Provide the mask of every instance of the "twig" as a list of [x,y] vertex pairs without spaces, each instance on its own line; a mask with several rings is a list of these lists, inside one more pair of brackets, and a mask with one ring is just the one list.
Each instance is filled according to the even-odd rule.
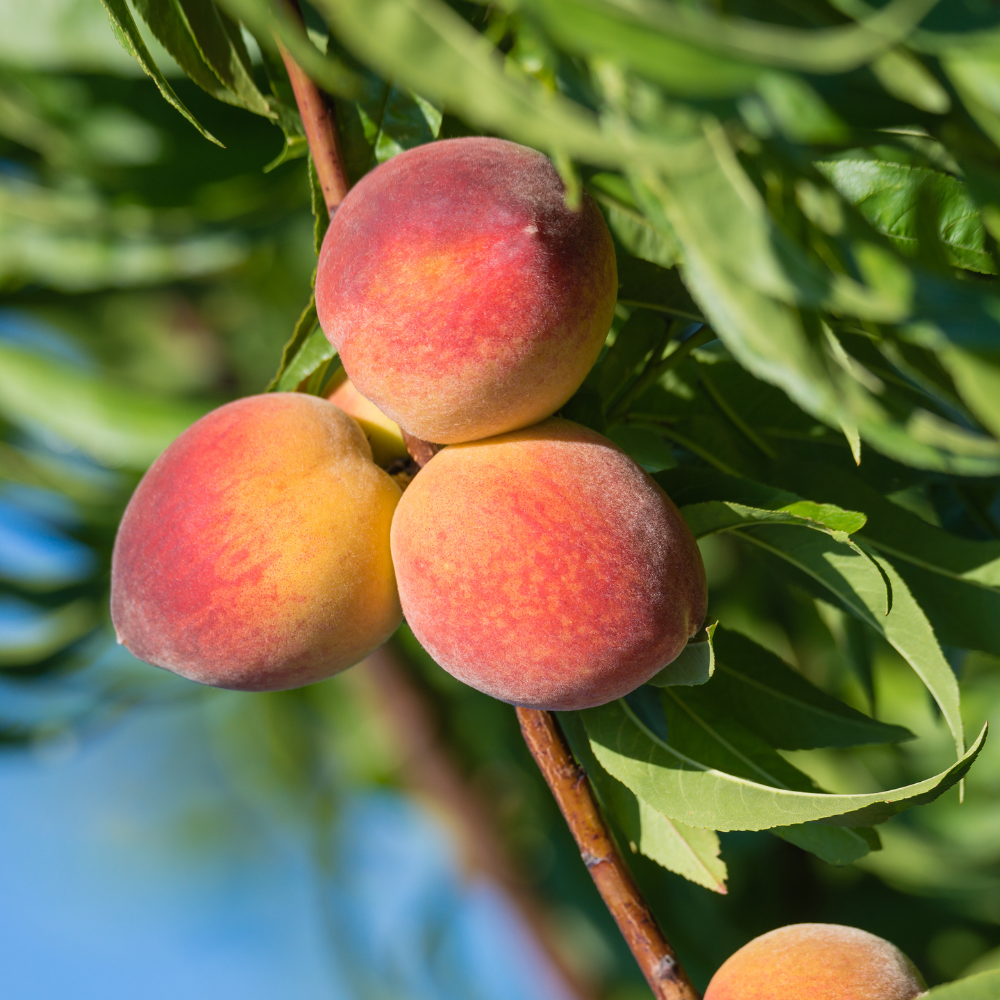
[[593,880],[646,978],[657,1000],[700,1000],[699,994],[691,983],[661,931],[615,846],[593,796],[586,773],[575,763],[552,712],[518,707],[517,712],[526,743],[551,789],[575,839]]
[[[295,61],[279,40],[278,47],[285,65],[304,127],[310,151],[327,208],[331,217],[346,195],[350,185],[344,166],[334,109],[331,102]],[[297,0],[286,0],[288,8],[301,20],[301,13]]]
[[[596,885],[658,1000],[701,1000],[661,932],[614,844],[593,798],[587,778],[575,764],[551,712],[518,708],[517,712],[527,744],[555,796]],[[281,52],[288,71],[326,203],[332,215],[350,187],[344,168],[333,110],[317,86],[282,48]],[[485,813],[479,806],[471,807],[468,796],[457,793],[457,772],[449,777],[439,757],[431,766],[425,756],[421,774],[442,800],[449,800],[479,847],[481,863],[491,867],[498,883],[505,886],[542,943],[552,945],[535,905],[527,900],[498,849],[483,849],[484,836],[492,842],[493,832],[486,833]],[[416,727],[419,712],[412,698],[396,686],[396,700],[385,707]],[[404,433],[407,449],[419,467],[423,467],[441,447]],[[555,950],[547,949],[576,996],[584,996],[578,983],[569,976]],[[374,658],[376,670],[388,671],[386,654]],[[297,0],[285,0],[298,13]],[[676,363],[677,358],[669,357],[662,365]]]
[[563,982],[565,995],[576,1000],[595,1000],[595,994],[567,964],[553,934],[551,922],[511,862],[493,824],[489,806],[469,784],[440,737],[433,710],[393,648],[388,644],[369,657],[362,668],[376,694],[378,707],[387,720],[405,755],[404,773],[410,785],[443,813],[456,831],[469,867],[484,874],[500,889],[531,930]]

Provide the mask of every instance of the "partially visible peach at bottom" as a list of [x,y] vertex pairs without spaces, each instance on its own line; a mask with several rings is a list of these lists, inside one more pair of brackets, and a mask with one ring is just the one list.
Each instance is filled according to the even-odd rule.
[[703,1000],[912,1000],[923,993],[924,985],[918,972],[908,958],[890,942],[862,930],[838,925],[809,923],[782,927],[754,939],[728,959],[714,975]]
[[705,572],[694,537],[674,505],[642,469],[603,436],[565,420],[551,419],[533,427],[478,442],[448,447],[433,457],[405,491],[393,521],[391,544],[404,613],[417,638],[440,665],[470,686],[505,701],[540,709],[579,709],[608,702],[636,688],[678,655],[691,635],[702,626],[706,608]]
[[391,635],[402,618],[389,550],[389,525],[401,491],[372,461],[369,445],[357,423],[328,401],[297,393],[275,393],[237,400],[206,415],[177,439],[148,471],[129,504],[118,532],[112,565],[112,616],[119,638],[137,657],[208,685],[249,690],[289,689],[327,677],[361,660]]
[[399,427],[374,404],[360,393],[342,370],[338,377],[334,378],[332,390],[327,391],[326,398],[356,420],[368,439],[375,464],[387,468],[395,460],[408,458],[408,452]]

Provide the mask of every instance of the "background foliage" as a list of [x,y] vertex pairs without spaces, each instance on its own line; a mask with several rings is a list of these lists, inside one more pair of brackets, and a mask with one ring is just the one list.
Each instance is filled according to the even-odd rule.
[[[622,702],[562,719],[644,887],[698,983],[748,937],[783,922],[814,918],[858,924],[897,941],[935,982],[990,964],[1000,936],[1000,754],[988,743],[968,775],[963,806],[955,783],[978,748],[981,725],[1000,711],[1000,307],[995,276],[1000,217],[1000,12],[976,1],[685,3],[660,0],[536,0],[488,6],[427,0],[323,0],[307,11],[309,33],[265,0],[105,0],[116,33],[154,81],[4,66],[0,72],[0,274],[8,304],[0,319],[1,625],[5,739],[14,745],[105,725],[119,713],[173,700],[237,700],[240,724],[225,731],[238,747],[264,733],[253,779],[295,803],[306,829],[327,823],[345,786],[399,780],[395,760],[353,675],[286,695],[234,696],[203,691],[137,664],[114,647],[106,618],[107,565],[117,519],[142,470],[182,428],[219,401],[272,386],[317,391],[337,364],[309,306],[314,244],[327,221],[308,179],[305,142],[271,33],[334,95],[352,180],[407,146],[483,131],[530,144],[551,154],[573,199],[585,187],[602,207],[616,240],[622,288],[606,350],[564,414],[606,433],[660,480],[699,535],[709,573],[712,635],[685,653],[686,684],[645,687]],[[499,805],[497,821],[538,890],[565,915],[569,952],[604,989],[642,989],[521,745],[511,710],[462,687],[435,668],[404,630],[395,640],[436,705],[455,756]],[[584,925],[600,930],[609,951],[586,969]],[[167,51],[194,82],[162,76]]]

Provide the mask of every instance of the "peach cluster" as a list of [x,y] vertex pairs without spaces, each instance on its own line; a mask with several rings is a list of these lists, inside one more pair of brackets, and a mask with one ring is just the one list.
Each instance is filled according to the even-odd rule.
[[[622,451],[596,432],[551,416],[579,387],[605,341],[614,308],[617,283],[613,247],[602,217],[589,197],[571,210],[558,175],[543,155],[499,139],[446,140],[396,156],[357,184],[336,214],[324,242],[316,287],[318,314],[345,367],[322,399],[293,392],[252,397],[221,407],[194,425],[169,448],[143,479],[122,521],[113,559],[112,615],[120,640],[139,657],[205,683],[255,690],[292,687],[331,675],[360,660],[390,636],[404,613],[417,638],[444,668],[477,689],[515,704],[552,709],[584,709],[623,696],[670,663],[702,625],[707,604],[704,570],[695,541],[676,508],[651,478]],[[388,472],[407,459],[404,432],[446,445],[402,493]]]
[[703,1000],[913,1000],[925,991],[925,985],[911,961],[890,942],[863,930],[839,925],[807,923],[783,927],[756,938],[734,954],[721,966],[709,984]]

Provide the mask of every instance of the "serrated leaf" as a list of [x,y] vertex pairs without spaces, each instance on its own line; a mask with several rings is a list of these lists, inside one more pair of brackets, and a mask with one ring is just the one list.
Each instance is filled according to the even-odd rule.
[[224,145],[204,128],[182,102],[155,63],[139,31],[125,0],[101,0],[108,13],[112,28],[122,47],[135,58],[143,69],[153,80],[165,100],[187,119],[206,139],[220,146]]
[[30,431],[46,429],[104,464],[143,470],[187,427],[204,414],[209,407],[176,400],[160,399],[145,391],[127,389],[109,380],[83,373],[73,367],[4,345],[0,345],[0,411],[8,420]]
[[923,1000],[995,1000],[1000,994],[1000,969],[993,969],[950,983],[936,987],[921,995]]
[[888,791],[853,795],[828,794],[776,788],[714,769],[676,750],[641,721],[624,701],[581,712],[594,754],[605,769],[653,807],[669,817],[689,825],[718,830],[758,830],[819,820],[852,827],[876,824],[905,809],[933,800],[961,779],[978,756],[988,731],[986,726],[968,752],[946,771],[920,782]]
[[663,687],[676,685],[687,686],[704,684],[711,679],[715,671],[714,636],[718,623],[716,622],[707,626],[689,640],[685,647],[674,661],[646,682],[652,686]]
[[600,765],[592,753],[585,729],[578,713],[559,713],[559,721],[574,754],[586,771],[604,811],[610,814],[634,849],[667,869],[715,892],[725,894],[726,866],[720,856],[720,846],[717,834],[712,830],[694,828],[670,819],[633,794],[627,787],[608,774]]
[[905,728],[880,722],[866,716],[816,687],[779,657],[738,632],[719,626],[714,637],[717,668],[709,691],[713,699],[774,747],[789,750],[891,743],[912,739],[914,735]]
[[932,226],[952,265],[983,273],[996,273],[996,265],[986,249],[986,236],[981,210],[972,199],[964,183],[951,175],[923,167],[865,159],[839,159],[816,162],[816,166],[847,201],[854,205],[875,228],[889,237],[907,254],[916,253],[921,237],[918,214],[922,211],[928,215],[926,223]]

